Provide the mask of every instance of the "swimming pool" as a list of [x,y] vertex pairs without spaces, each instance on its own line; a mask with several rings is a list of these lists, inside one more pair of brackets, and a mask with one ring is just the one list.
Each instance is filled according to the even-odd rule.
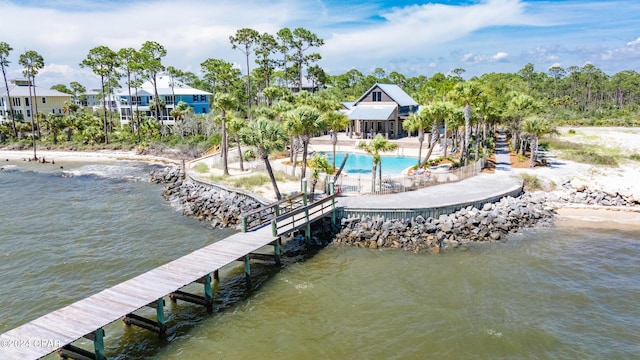
[[[349,154],[343,173],[354,176],[359,175],[370,175],[372,170],[373,160],[372,156],[367,154],[349,153]],[[398,156],[388,156],[382,155],[381,158],[383,175],[400,175],[402,171],[417,164],[418,159],[414,157]],[[335,164],[336,168],[339,168],[344,158],[345,154],[344,152],[336,152],[336,159]],[[332,161],[332,152],[322,153],[322,154],[326,155],[330,164]]]

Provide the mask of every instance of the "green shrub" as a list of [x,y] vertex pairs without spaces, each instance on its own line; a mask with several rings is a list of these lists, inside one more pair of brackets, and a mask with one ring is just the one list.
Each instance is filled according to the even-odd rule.
[[237,178],[232,181],[231,185],[237,188],[253,189],[253,187],[260,186],[266,183],[270,182],[270,178],[264,174],[253,174],[253,175],[246,177]]
[[534,191],[542,189],[542,183],[539,178],[535,175],[534,175],[527,173],[522,173],[518,176],[523,180],[524,189],[527,191]]
[[194,170],[199,173],[205,173],[209,171],[209,166],[202,162],[198,162],[194,167]]

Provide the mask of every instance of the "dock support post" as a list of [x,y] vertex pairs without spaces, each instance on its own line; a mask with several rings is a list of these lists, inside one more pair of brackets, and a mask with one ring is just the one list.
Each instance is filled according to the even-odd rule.
[[213,313],[213,298],[211,282],[211,276],[212,275],[208,274],[203,277],[204,287],[205,300],[205,304],[207,311],[209,314]]
[[106,360],[106,358],[104,352],[104,332],[103,328],[98,328],[98,329],[94,331],[95,336],[94,343],[94,351],[96,360]]
[[241,222],[242,226],[242,232],[247,232],[248,225],[247,224],[247,218],[246,216],[242,216]]
[[214,280],[217,282],[219,282],[220,278],[219,277],[219,271],[217,268],[214,272]]
[[156,314],[159,332],[159,337],[164,337],[166,333],[166,321],[164,315],[164,307],[165,303],[163,298],[160,298],[156,300]]
[[274,250],[275,262],[277,265],[281,265],[281,258],[280,260],[281,252],[281,239],[282,238],[278,237],[275,242],[274,246]]
[[247,285],[248,288],[251,289],[250,264],[250,254],[246,254],[244,257],[244,264],[245,278]]
[[303,205],[305,208],[305,220],[306,224],[305,229],[305,243],[308,247],[310,244],[310,240],[311,228],[309,220],[309,211],[307,207],[308,203],[308,192],[307,179],[303,178],[301,183],[303,195]]
[[272,235],[275,237],[277,236],[277,223],[275,218],[271,220]]
[[[332,210],[331,219],[331,224],[333,228],[332,232],[333,231],[335,231],[336,227],[336,220],[335,203],[335,199],[334,197],[331,201],[331,212]],[[333,180],[331,180],[329,184],[330,195],[334,195],[335,193],[335,184]]]

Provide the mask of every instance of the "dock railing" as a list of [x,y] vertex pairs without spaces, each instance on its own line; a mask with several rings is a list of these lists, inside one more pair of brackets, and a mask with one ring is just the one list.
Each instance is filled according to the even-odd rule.
[[304,198],[305,194],[304,192],[299,192],[285,198],[270,204],[262,206],[243,214],[242,217],[242,228],[243,232],[251,231],[271,222],[271,220],[279,216],[280,214],[290,212],[305,205],[303,198]]

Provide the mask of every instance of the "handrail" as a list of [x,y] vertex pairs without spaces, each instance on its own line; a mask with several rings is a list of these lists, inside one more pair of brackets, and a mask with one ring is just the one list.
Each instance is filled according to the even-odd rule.
[[[304,192],[297,192],[285,198],[264,206],[254,209],[242,214],[242,224],[244,232],[257,228],[269,222],[274,218],[280,215],[280,210],[290,211],[298,208],[302,201],[303,196],[306,196]],[[287,204],[289,206],[280,206],[283,204]]]
[[[273,236],[280,236],[285,235],[302,227],[307,225],[308,221],[313,218],[317,213],[325,214],[325,209],[330,207],[332,211],[335,210],[335,205],[334,201],[338,194],[333,194],[313,203],[303,207],[301,207],[276,217],[272,220]],[[303,217],[296,218],[296,215],[305,214],[305,216]],[[298,226],[295,222],[299,222]],[[287,230],[280,231],[285,228]]]

